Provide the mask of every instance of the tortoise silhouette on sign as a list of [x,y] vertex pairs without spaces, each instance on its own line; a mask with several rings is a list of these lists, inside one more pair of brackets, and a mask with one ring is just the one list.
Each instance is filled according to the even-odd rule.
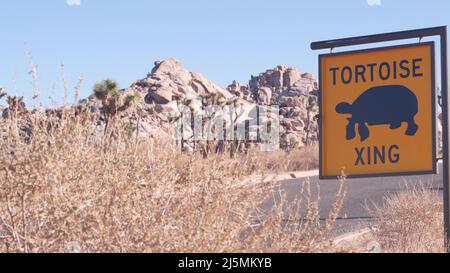
[[410,90],[404,86],[398,85],[390,85],[388,86],[381,86],[370,88],[363,93],[351,104],[345,102],[341,103],[336,106],[336,112],[340,114],[351,114],[352,118],[347,118],[349,122],[346,129],[346,140],[353,140],[356,136],[355,129],[355,125],[358,124],[358,130],[362,143],[369,137],[369,128],[366,126],[389,124],[391,129],[396,129],[400,128],[403,122],[408,122],[408,127],[405,134],[409,136],[414,136],[420,127],[415,123],[414,118],[418,112],[418,101],[416,95]]

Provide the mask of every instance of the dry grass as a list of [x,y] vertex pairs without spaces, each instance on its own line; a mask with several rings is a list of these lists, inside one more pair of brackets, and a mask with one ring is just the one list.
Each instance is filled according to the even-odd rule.
[[273,171],[284,172],[291,171],[296,171],[315,170],[319,168],[319,158],[318,160],[319,153],[318,144],[288,151],[281,150],[265,153],[259,153],[259,155],[263,161],[264,167],[269,170]]
[[384,206],[381,208],[376,208],[372,210],[373,214],[379,218],[374,227],[374,236],[381,245],[384,252],[395,253],[423,253],[444,252],[443,215],[442,197],[440,192],[431,190],[425,186],[410,187],[407,191],[402,192],[386,197]]
[[[119,121],[112,135],[104,136],[97,118],[88,112],[68,110],[58,117],[18,112],[17,108],[6,120],[0,118],[0,229],[0,252],[301,252],[336,251],[329,241],[329,235],[345,198],[345,177],[327,218],[323,222],[319,217],[319,195],[313,195],[314,185],[307,180],[300,186],[297,200],[287,200],[285,193],[275,188],[275,181],[242,185],[243,178],[256,173],[260,174],[318,168],[317,147],[312,147],[288,152],[263,153],[256,151],[230,158],[225,155],[213,155],[205,159],[200,155],[182,153],[169,142],[155,139],[139,141]],[[29,52],[30,73],[35,93],[33,99],[37,108],[40,94],[36,67]],[[267,210],[258,209],[271,196],[279,196],[273,207]],[[67,107],[68,89],[63,65],[61,75],[64,88],[63,103]],[[78,99],[82,78],[80,78],[75,91],[75,102]]]
[[[119,126],[113,138],[105,141],[96,125],[96,120],[88,113],[77,114],[69,109],[61,119],[37,114],[0,121],[0,234],[0,252],[232,252],[299,252],[334,251],[326,239],[341,207],[345,193],[344,182],[326,222],[319,221],[317,197],[311,194],[311,183],[305,183],[300,190],[304,205],[301,211],[282,198],[272,209],[263,212],[257,209],[272,191],[274,183],[262,183],[246,187],[234,187],[243,177],[266,168],[267,162],[251,154],[239,156],[233,159],[223,156],[210,156],[207,161],[198,156],[182,154],[170,144],[152,139],[136,142],[136,138],[127,136]],[[294,208],[302,220],[285,221]],[[24,120],[33,128],[30,134],[20,130]],[[283,162],[280,157],[278,164]]]

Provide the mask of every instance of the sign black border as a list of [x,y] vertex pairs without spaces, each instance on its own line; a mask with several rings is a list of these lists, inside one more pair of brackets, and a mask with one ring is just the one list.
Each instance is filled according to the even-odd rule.
[[430,46],[431,52],[431,64],[432,98],[431,104],[432,108],[432,147],[433,151],[432,155],[433,169],[425,171],[398,172],[388,173],[378,173],[364,174],[348,175],[345,177],[350,179],[355,178],[363,178],[384,177],[407,176],[433,174],[437,174],[437,165],[436,134],[436,79],[435,44],[434,40],[429,42],[423,42],[381,47],[346,51],[335,53],[319,54],[319,81],[320,91],[318,96],[319,106],[319,117],[318,121],[319,125],[319,179],[326,180],[337,179],[337,176],[323,176],[323,135],[322,120],[323,116],[322,101],[323,84],[322,83],[323,78],[322,73],[322,59],[329,56],[347,55],[357,53],[373,52],[378,51],[403,48],[408,48],[427,45]]

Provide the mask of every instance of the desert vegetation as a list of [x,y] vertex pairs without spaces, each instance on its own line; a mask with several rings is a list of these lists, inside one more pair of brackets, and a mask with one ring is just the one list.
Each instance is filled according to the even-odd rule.
[[411,186],[405,185],[406,190],[401,192],[386,196],[384,205],[380,207],[373,207],[369,208],[377,220],[372,228],[374,237],[381,245],[383,252],[394,253],[428,253],[445,252],[444,245],[443,209],[442,200],[442,193],[425,185],[419,186]]
[[[138,92],[124,92],[110,79],[95,84],[92,97],[101,105],[94,112],[91,105],[82,103],[45,110],[26,108],[23,97],[13,96],[1,88],[0,97],[5,102],[0,127],[0,216],[0,252],[316,252],[361,251],[366,249],[339,249],[332,244],[330,235],[345,198],[346,189],[345,174],[341,178],[341,184],[332,207],[325,220],[319,217],[320,191],[315,184],[305,179],[299,186],[296,200],[288,200],[285,192],[280,190],[276,182],[266,179],[270,174],[293,171],[318,169],[318,148],[313,142],[302,148],[263,152],[258,149],[250,149],[242,153],[232,145],[224,145],[225,151],[205,154],[202,150],[186,152],[173,139],[153,137],[139,137],[139,132],[123,117],[131,113],[140,119],[143,112],[139,107],[142,98]],[[373,236],[385,252],[442,252],[442,203],[437,192],[421,188],[413,188],[386,198],[384,206],[370,209],[377,220],[372,228]],[[268,209],[262,209],[260,205],[272,197],[275,205]],[[250,176],[258,178],[257,183],[242,184]],[[78,84],[74,93],[80,93]]]
[[[0,192],[0,252],[303,252],[332,251],[329,235],[345,196],[345,177],[332,210],[325,221],[319,218],[318,197],[312,194],[314,185],[306,180],[299,188],[300,201],[287,204],[283,193],[275,189],[274,182],[263,182],[246,186],[239,182],[248,175],[281,171],[291,167],[296,169],[314,168],[316,164],[310,155],[315,153],[314,148],[302,151],[281,152],[277,155],[265,156],[257,150],[231,157],[227,154],[214,154],[206,158],[200,153],[184,153],[168,139],[149,138],[145,139],[134,137],[124,124],[116,119],[116,110],[127,111],[133,107],[136,96],[118,100],[115,94],[118,88],[106,80],[94,88],[95,94],[107,108],[101,109],[100,116],[89,108],[77,105],[44,112],[23,108],[22,99],[8,96],[6,116],[0,121]],[[274,195],[281,196],[270,210],[258,210],[262,202]],[[297,155],[303,155],[304,161],[292,163]],[[100,126],[107,120],[108,126]]]

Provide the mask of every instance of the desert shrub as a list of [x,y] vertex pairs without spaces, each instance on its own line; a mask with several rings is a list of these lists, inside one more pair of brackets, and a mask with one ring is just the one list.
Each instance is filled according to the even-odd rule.
[[401,192],[387,196],[384,201],[384,206],[372,208],[371,211],[378,219],[373,227],[374,235],[376,239],[381,245],[384,252],[417,253],[444,252],[444,238],[442,197],[440,192],[432,190],[425,186],[415,186]]

